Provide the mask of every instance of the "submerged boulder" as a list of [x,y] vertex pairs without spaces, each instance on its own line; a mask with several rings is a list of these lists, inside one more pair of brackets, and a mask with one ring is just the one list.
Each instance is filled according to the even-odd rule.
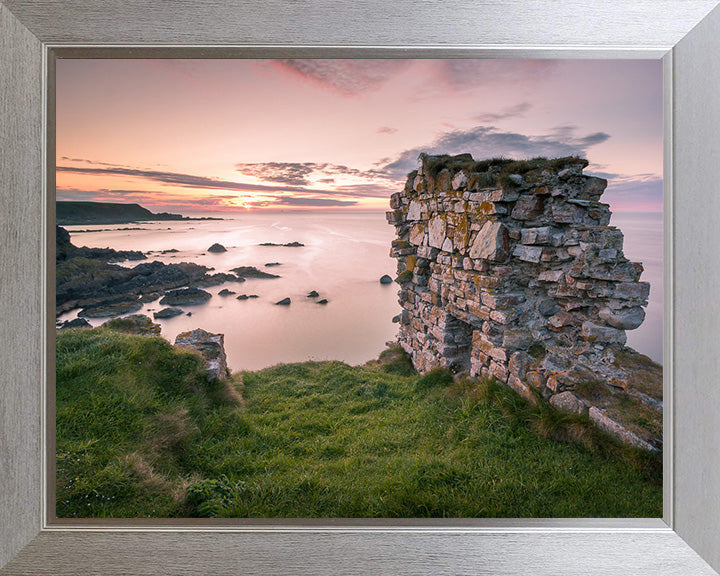
[[211,294],[198,288],[186,288],[184,289],[179,289],[166,292],[164,297],[160,300],[160,304],[171,306],[184,305],[196,305],[204,303],[211,298]]
[[190,330],[177,335],[174,345],[179,348],[199,352],[205,361],[209,381],[227,378],[229,374],[224,346],[224,334],[213,334],[201,329]]
[[241,266],[235,268],[230,271],[234,272],[239,278],[262,278],[264,279],[279,278],[280,276],[261,271],[255,267],[251,266]]
[[115,317],[136,312],[142,308],[142,303],[136,297],[130,296],[107,300],[85,307],[79,313],[79,317],[94,318]]
[[183,310],[179,308],[175,307],[168,307],[153,313],[153,317],[156,319],[171,318],[183,314]]
[[222,245],[218,243],[215,243],[207,249],[208,252],[215,253],[222,253],[227,251],[227,249]]
[[249,299],[258,298],[258,295],[253,294],[247,295],[249,294],[242,294],[236,297],[239,300],[247,300]]

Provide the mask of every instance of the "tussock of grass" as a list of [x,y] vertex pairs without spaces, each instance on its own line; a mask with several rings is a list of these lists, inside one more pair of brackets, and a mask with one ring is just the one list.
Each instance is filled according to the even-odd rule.
[[[480,161],[475,161],[470,154],[462,154],[454,156],[444,155],[432,156],[432,159],[428,162],[427,167],[429,174],[432,178],[436,178],[442,170],[447,169],[452,173],[462,170],[470,172],[485,172],[493,168],[500,168],[505,165],[513,162],[513,160],[497,157]],[[426,157],[421,155],[420,158]]]
[[518,424],[527,426],[541,437],[560,442],[581,445],[594,455],[614,459],[625,464],[640,473],[646,481],[653,483],[659,487],[662,481],[662,458],[658,455],[621,444],[615,439],[598,429],[586,415],[570,414],[554,409],[537,394],[534,402],[529,402],[506,387],[501,386],[491,380],[484,380],[477,385],[484,390],[480,394],[486,401],[498,407],[505,416],[513,420]]
[[398,344],[392,344],[382,351],[377,360],[370,361],[365,365],[369,367],[377,367],[382,371],[389,374],[396,374],[402,376],[409,376],[416,373],[410,358]]
[[160,455],[170,452],[179,455],[189,443],[198,430],[196,425],[189,417],[189,410],[185,408],[180,408],[174,411],[159,413],[149,418],[146,428],[146,433],[152,453]]
[[[501,157],[496,157],[478,161],[474,160],[470,154],[460,154],[455,156],[447,155],[430,156],[431,160],[427,164],[429,175],[435,179],[442,170],[447,169],[453,174],[462,170],[472,173],[494,172],[494,179],[500,183],[509,184],[509,174],[524,174],[532,170],[541,169],[559,170],[568,165],[580,165],[584,168],[589,164],[587,160],[576,156],[572,156],[550,159],[539,157],[523,160],[517,160]],[[427,158],[427,155],[421,154],[420,158]]]
[[431,370],[419,378],[416,383],[416,390],[421,391],[429,390],[435,388],[447,386],[453,382],[453,376],[451,371],[445,368],[439,367]]
[[131,475],[135,477],[140,488],[151,493],[169,494],[174,502],[179,505],[183,505],[185,503],[187,487],[202,480],[196,475],[187,479],[181,478],[175,478],[173,482],[160,473],[139,453],[133,452],[125,457],[123,462],[127,467]]
[[353,368],[341,362],[309,362],[279,366],[242,374],[244,407],[222,401],[205,381],[202,368],[193,356],[180,353],[159,339],[85,329],[58,332],[57,507],[59,517],[145,517],[202,516],[233,517],[660,517],[663,488],[619,452],[547,439],[572,433],[573,428],[541,412],[507,389],[466,379],[397,373],[393,367],[403,366],[398,349],[384,354],[383,361]]
[[244,387],[243,379],[241,374],[237,374],[227,379],[210,383],[209,388],[209,395],[218,403],[224,405],[242,407],[245,403],[242,395],[242,391]]

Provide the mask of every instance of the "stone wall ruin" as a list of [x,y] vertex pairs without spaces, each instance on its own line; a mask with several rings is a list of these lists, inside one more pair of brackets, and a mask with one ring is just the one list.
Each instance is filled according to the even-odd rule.
[[388,220],[398,231],[390,253],[398,262],[399,301],[402,308],[398,340],[420,373],[441,366],[476,377],[493,377],[531,399],[537,392],[559,409],[587,414],[602,428],[631,444],[656,451],[662,443],[662,431],[634,425],[616,406],[627,400],[662,416],[662,369],[655,364],[652,391],[634,381],[636,370],[621,366],[617,359],[638,354],[625,347],[626,331],[641,326],[651,285],[640,280],[643,267],[623,256],[623,232],[610,225],[610,206],[599,201],[607,183],[602,179],[582,174],[588,162],[576,157],[513,162],[508,160],[474,161],[468,153],[452,157],[421,155],[420,169],[410,174],[403,191],[392,195]]

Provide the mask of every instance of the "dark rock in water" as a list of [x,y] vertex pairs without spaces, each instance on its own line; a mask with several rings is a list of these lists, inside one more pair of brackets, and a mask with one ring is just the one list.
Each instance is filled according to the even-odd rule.
[[228,289],[223,289],[217,294],[220,296],[226,297],[232,295],[237,293]]
[[[60,227],[56,227],[56,316],[68,311],[82,308],[88,310],[83,316],[94,317],[112,316],[134,312],[140,309],[137,304],[122,304],[105,311],[100,308],[120,302],[151,302],[161,297],[165,291],[186,287],[197,288],[220,285],[226,282],[243,282],[245,279],[226,272],[210,274],[208,267],[189,262],[180,262],[168,264],[159,261],[143,262],[131,268],[110,263],[110,261],[145,257],[141,252],[118,252],[110,249],[78,248],[72,245],[69,232]],[[259,277],[274,278],[273,274]]]
[[152,322],[148,316],[140,314],[135,314],[126,317],[113,319],[104,323],[103,326],[116,331],[132,334],[147,335],[159,335],[161,331],[161,325]]
[[392,318],[392,322],[395,323],[399,323],[401,319],[401,315],[398,314]]
[[154,292],[147,294],[143,294],[140,298],[140,302],[145,303],[153,302],[162,296],[162,293],[158,292]]
[[318,304],[324,305],[328,303],[328,300],[326,299],[322,299],[315,302]]
[[77,247],[70,242],[70,234],[62,227],[56,225],[56,261],[61,261],[72,258],[82,258],[107,262],[116,262],[128,260],[143,260],[147,257],[140,251],[119,251],[108,248],[99,248]]
[[291,299],[288,297],[285,298],[275,303],[277,305],[290,305],[291,303]]
[[246,279],[227,273],[216,273],[211,275],[206,275],[199,279],[188,284],[188,287],[202,288],[220,285],[229,282],[244,282]]
[[310,292],[307,295],[308,298],[315,298],[319,296],[318,292],[314,290]]
[[142,308],[142,304],[138,299],[132,300],[121,300],[117,301],[108,300],[82,309],[78,315],[79,317],[94,318],[113,317],[136,312]]
[[255,267],[249,266],[242,266],[230,270],[235,273],[238,277],[243,278],[279,278],[280,276],[264,272],[260,270]]
[[180,251],[176,249],[166,249],[168,250],[163,250],[159,253],[164,254],[177,253]]
[[169,318],[177,316],[183,314],[183,310],[179,308],[175,307],[168,307],[161,310],[152,314],[155,319]]
[[179,348],[199,352],[205,361],[209,381],[227,378],[229,374],[224,347],[224,334],[213,334],[201,329],[196,329],[191,331],[181,333],[177,337],[174,345]]
[[279,262],[272,262],[270,263],[266,263],[265,266],[268,267],[280,266],[282,264]]
[[295,241],[293,242],[288,243],[284,244],[281,244],[269,242],[259,244],[260,246],[291,247],[302,247],[305,245],[299,242]]
[[188,312],[187,311],[186,316],[192,316],[192,312]]
[[379,282],[382,284],[391,284],[393,281],[392,277],[388,275],[384,275],[380,278]]
[[253,298],[258,298],[258,295],[252,294],[250,295],[244,294],[237,296],[238,301],[239,300],[245,300]]
[[72,320],[63,322],[58,328],[60,329],[77,328],[92,328],[91,324],[83,318],[77,318]]
[[225,247],[218,243],[215,243],[207,249],[208,252],[215,253],[222,253],[228,251]]
[[56,315],[75,308],[95,307],[111,299],[136,300],[139,295],[147,295],[146,302],[153,299],[151,295],[188,285],[206,275],[208,268],[192,263],[165,264],[159,261],[142,263],[130,268],[111,264],[103,260],[72,256],[56,262]]
[[188,288],[184,289],[173,290],[166,292],[165,296],[160,300],[160,304],[172,306],[181,305],[198,305],[207,302],[212,296],[211,294],[203,290],[196,288]]

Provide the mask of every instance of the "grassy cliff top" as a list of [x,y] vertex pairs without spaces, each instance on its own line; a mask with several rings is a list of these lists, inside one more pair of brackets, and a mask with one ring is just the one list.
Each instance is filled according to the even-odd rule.
[[[127,335],[102,328],[62,330],[57,333],[57,512],[59,517],[167,517],[188,516],[255,517],[659,517],[662,512],[662,485],[641,455],[616,451],[601,442],[577,418],[552,416],[525,402],[509,390],[474,381],[455,382],[442,370],[418,377],[399,350],[385,351],[378,361],[355,367],[339,362],[304,362],[237,374],[226,382],[207,383],[199,356],[176,350],[160,337]],[[581,441],[572,445],[558,440]]]
[[496,171],[498,176],[504,176],[512,174],[523,174],[536,169],[548,169],[556,171],[568,166],[580,166],[584,169],[589,164],[588,160],[577,156],[562,157],[549,159],[545,157],[536,157],[529,159],[518,160],[509,158],[497,157],[480,160],[476,160],[468,153],[455,155],[429,155],[421,154],[420,158],[426,166],[430,176],[435,177],[443,170],[448,169],[452,174],[464,169],[469,173],[481,173],[491,171]]

